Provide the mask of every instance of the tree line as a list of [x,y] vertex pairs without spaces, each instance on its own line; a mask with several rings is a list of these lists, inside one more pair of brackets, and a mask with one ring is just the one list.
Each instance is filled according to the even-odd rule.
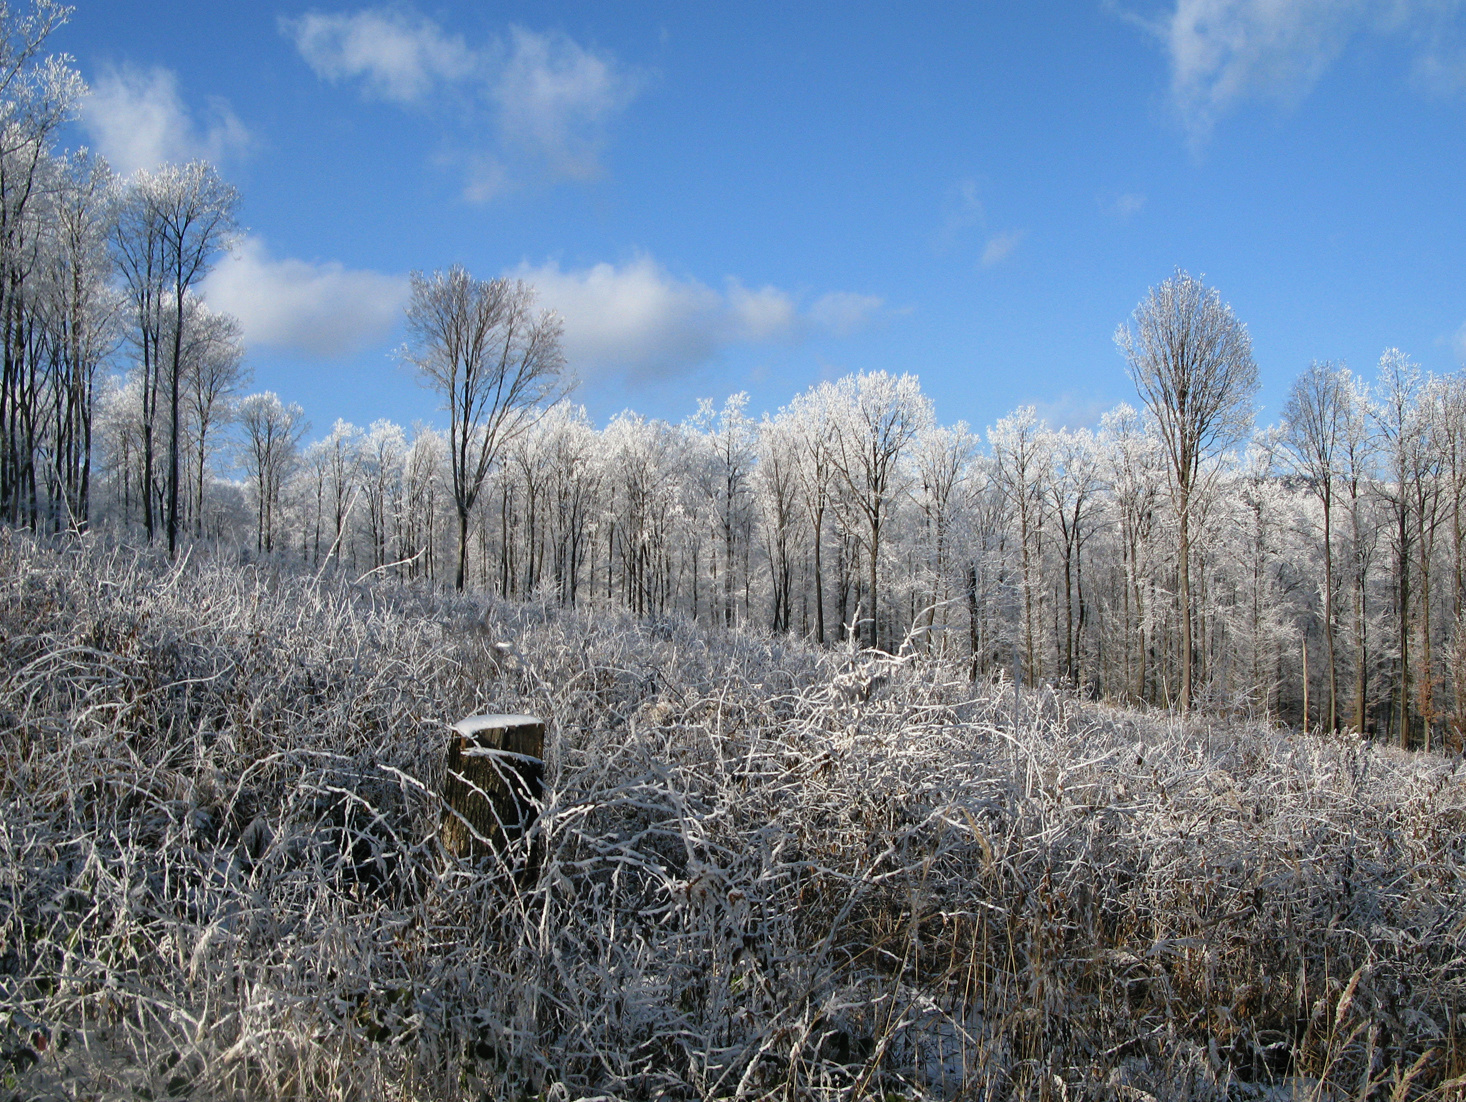
[[[960,657],[976,677],[1068,684],[1105,699],[1162,707],[1203,707],[1391,736],[1409,745],[1458,741],[1466,699],[1466,374],[1433,377],[1392,349],[1370,381],[1335,363],[1314,363],[1297,378],[1280,423],[1258,428],[1238,409],[1226,448],[1216,439],[1179,470],[1160,415],[1144,403],[1113,408],[1095,429],[1053,428],[1024,406],[979,434],[963,423],[941,424],[914,376],[872,371],[814,385],[772,415],[753,418],[741,393],[675,424],[624,412],[599,429],[568,399],[539,407],[505,438],[468,507],[454,485],[451,434],[427,425],[337,423],[318,441],[277,432],[273,459],[259,452],[255,405],[269,404],[284,425],[291,411],[270,394],[237,404],[245,480],[213,479],[206,486],[215,535],[323,567],[462,585],[507,599],[618,605],[650,619],[689,619],[710,627],[785,633],[819,644]],[[104,463],[107,517],[121,524],[120,469]]]
[[1368,382],[1335,362],[1314,363],[1299,376],[1277,425],[1254,425],[1256,374],[1246,330],[1214,290],[1181,270],[1150,291],[1116,335],[1140,401],[1108,412],[1095,430],[1052,427],[1024,406],[979,434],[964,423],[942,424],[914,376],[876,371],[820,383],[756,420],[741,393],[674,424],[625,412],[598,429],[565,395],[559,323],[519,280],[477,280],[460,268],[413,277],[404,357],[443,397],[448,427],[336,424],[313,442],[301,409],[271,393],[244,394],[248,375],[239,323],[201,301],[197,285],[235,236],[239,195],[203,161],[117,178],[99,157],[54,147],[85,86],[66,63],[41,52],[67,10],[40,0],[24,15],[5,14],[0,43],[0,514],[7,523],[57,532],[101,525],[136,533],[176,554],[182,540],[208,539],[359,573],[384,572],[520,599],[621,605],[642,616],[796,635],[821,645],[960,657],[974,676],[1066,684],[1111,700],[1183,709],[1198,705],[1392,737],[1409,746],[1459,740],[1466,721],[1466,522],[1466,375],[1431,376],[1392,348]]
[[101,159],[84,150],[68,153],[54,148],[59,129],[73,116],[86,87],[64,58],[43,56],[44,43],[71,11],[50,0],[38,0],[26,14],[0,9],[0,330],[3,334],[3,369],[0,373],[0,513],[8,522],[53,529],[84,527],[91,520],[98,413],[110,368],[121,359],[129,364],[122,396],[106,401],[106,449],[113,457],[127,521],[137,517],[149,538],[164,537],[171,555],[187,526],[202,534],[204,492],[215,431],[245,374],[238,324],[209,310],[193,292],[219,253],[231,244],[239,196],[207,162],[166,166],[121,181]]

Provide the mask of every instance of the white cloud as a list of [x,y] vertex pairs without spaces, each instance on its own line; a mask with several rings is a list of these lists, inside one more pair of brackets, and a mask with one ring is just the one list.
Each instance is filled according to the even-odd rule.
[[788,294],[770,285],[751,292],[734,277],[727,281],[726,301],[731,331],[743,339],[755,342],[786,339],[795,332],[798,325],[795,302]]
[[1101,198],[1100,203],[1102,210],[1121,221],[1127,221],[1142,210],[1146,204],[1148,198],[1144,193],[1124,193],[1107,200]]
[[211,306],[239,317],[247,341],[290,350],[323,359],[348,357],[386,338],[400,318],[409,291],[407,279],[366,270],[352,270],[335,261],[315,263],[294,259],[274,259],[260,238],[247,237],[207,276],[201,292]]
[[319,76],[334,82],[360,77],[369,96],[402,103],[418,102],[430,95],[441,81],[457,81],[473,74],[480,61],[461,36],[446,34],[434,21],[397,10],[365,10],[352,15],[311,12],[298,19],[281,18],[280,29],[293,40],[299,53]]
[[637,81],[620,71],[611,59],[588,51],[562,34],[542,35],[514,26],[511,30],[512,48],[491,93],[499,109],[499,124],[503,138],[543,160],[555,174],[586,179],[599,173],[597,154],[603,140],[603,124],[629,104],[637,92]]
[[1027,234],[1025,230],[1007,230],[990,237],[984,248],[980,262],[983,267],[994,267],[1011,255]]
[[816,325],[836,337],[848,336],[862,329],[884,306],[883,300],[877,296],[846,292],[830,292],[816,300],[807,314]]
[[565,323],[565,351],[571,366],[589,375],[619,368],[637,373],[662,374],[709,359],[719,342],[721,317],[725,307],[720,295],[697,281],[682,281],[668,275],[649,257],[644,256],[620,268],[605,262],[584,270],[565,272],[554,261],[533,269],[523,265],[515,274],[536,286],[541,303],[559,312]]
[[590,50],[560,32],[540,33],[516,26],[509,27],[507,40],[494,39],[477,49],[429,19],[402,9],[369,8],[352,14],[310,14],[280,21],[280,27],[318,76],[333,82],[359,81],[367,97],[427,108],[449,105],[439,120],[452,151],[442,159],[465,167],[464,197],[481,203],[536,178],[587,180],[601,174],[600,156],[611,121],[636,97],[641,81],[609,55]]
[[553,261],[538,266],[522,265],[512,274],[536,286],[541,304],[557,311],[565,321],[564,351],[572,367],[586,376],[623,372],[634,376],[669,375],[704,363],[728,345],[796,341],[818,331],[844,336],[882,308],[880,298],[843,293],[827,294],[802,313],[795,297],[771,285],[752,290],[730,277],[722,294],[699,281],[671,275],[649,256],[643,255],[621,266],[604,262],[585,269],[566,271]]
[[1466,363],[1466,324],[1463,324],[1453,335],[1451,339],[1451,346],[1459,359]]
[[1449,26],[1460,6],[1459,0],[1175,0],[1175,8],[1156,21],[1133,19],[1159,39],[1171,65],[1171,97],[1194,144],[1206,139],[1218,118],[1242,100],[1271,99],[1291,105],[1307,94],[1357,34],[1407,32],[1421,47],[1415,74],[1430,83],[1439,83],[1443,40],[1453,37]]
[[212,99],[202,121],[196,121],[184,105],[178,91],[176,74],[160,66],[145,70],[126,66],[103,68],[92,84],[82,110],[81,123],[95,146],[117,172],[125,177],[140,169],[152,169],[166,162],[180,163],[200,159],[218,162],[246,151],[252,142],[249,132],[224,100]]

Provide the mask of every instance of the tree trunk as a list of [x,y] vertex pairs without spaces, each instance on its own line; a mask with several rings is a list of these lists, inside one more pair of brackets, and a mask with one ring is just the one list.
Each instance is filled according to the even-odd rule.
[[170,414],[169,465],[167,489],[167,515],[166,520],[169,559],[176,555],[179,501],[180,445],[180,414],[181,340],[183,324],[183,295],[181,286],[176,299],[176,316],[174,329],[173,352],[169,382]]
[[824,509],[822,505],[815,511],[814,538],[814,574],[816,617],[816,642],[823,647],[825,640],[824,591],[822,561],[822,520]]
[[[1397,692],[1399,704],[1397,709],[1398,735],[1402,748],[1409,749],[1409,576],[1408,518],[1403,497],[1397,511],[1397,530],[1399,554],[1397,559],[1398,577],[1398,643],[1400,652],[1398,688]],[[1399,492],[1404,493],[1403,484]]]
[[1179,524],[1179,586],[1181,593],[1182,645],[1179,703],[1182,712],[1189,712],[1192,704],[1192,669],[1193,655],[1192,614],[1189,567],[1189,494],[1184,486],[1181,493]]
[[1431,725],[1434,718],[1432,661],[1430,627],[1430,599],[1431,587],[1430,546],[1427,542],[1423,507],[1421,512],[1418,551],[1420,582],[1418,599],[1420,607],[1420,632],[1421,640],[1418,682],[1419,711],[1422,717],[1424,748],[1428,751],[1431,745]]
[[878,596],[877,583],[879,548],[880,526],[879,513],[873,513],[871,520],[871,543],[869,563],[870,627],[869,637],[871,650],[879,649],[878,618]]
[[456,579],[456,591],[464,592],[466,577],[468,522],[468,510],[460,503],[456,509],[459,521],[458,532],[458,549]]
[[485,715],[468,717],[453,725],[447,751],[447,763],[442,792],[444,806],[440,836],[444,848],[457,856],[475,858],[503,852],[506,845],[522,835],[534,820],[543,789],[545,724],[535,717],[518,715]]
[[1325,602],[1325,629],[1326,657],[1328,665],[1328,689],[1327,730],[1332,733],[1338,730],[1337,688],[1337,671],[1335,651],[1335,629],[1333,605],[1334,578],[1332,558],[1331,516],[1332,494],[1326,489],[1323,504],[1325,576],[1324,596]]

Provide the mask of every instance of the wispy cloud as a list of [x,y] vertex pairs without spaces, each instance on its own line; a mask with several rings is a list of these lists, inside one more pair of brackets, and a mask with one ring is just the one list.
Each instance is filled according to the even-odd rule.
[[1007,230],[991,236],[985,244],[980,263],[985,269],[999,265],[1011,255],[1026,236],[1026,230]]
[[385,339],[400,319],[409,291],[408,279],[367,270],[349,269],[337,261],[316,262],[274,258],[259,237],[247,237],[205,279],[201,292],[210,305],[238,317],[248,342],[297,352],[319,359],[347,358]]
[[176,74],[165,68],[140,69],[132,66],[103,67],[91,82],[91,90],[82,107],[81,125],[94,145],[118,173],[128,176],[140,169],[151,170],[166,162],[185,162],[199,158],[220,162],[245,153],[253,142],[248,130],[223,99],[211,99],[201,118],[196,118],[185,106],[179,93]]
[[980,195],[977,180],[969,177],[961,180],[949,188],[942,205],[942,223],[935,236],[934,244],[937,251],[943,253],[953,250],[970,230],[984,226],[986,222],[986,210]]
[[884,308],[884,301],[878,296],[848,292],[830,292],[817,299],[809,309],[808,316],[815,325],[836,337],[846,337],[866,327]]
[[1466,323],[1464,323],[1452,336],[1450,341],[1452,349],[1458,358],[1464,363],[1466,363]]
[[982,197],[979,182],[976,178],[968,177],[958,181],[948,189],[942,204],[942,221],[933,239],[933,247],[938,254],[954,252],[966,253],[974,239],[983,243],[979,261],[980,267],[991,268],[1001,264],[1018,246],[1026,236],[1026,230],[1013,228],[997,231],[991,226],[987,207]]
[[1245,99],[1273,100],[1290,106],[1307,95],[1356,35],[1404,33],[1417,44],[1416,75],[1441,84],[1456,68],[1459,55],[1448,47],[1456,38],[1453,24],[1461,5],[1459,0],[1177,0],[1160,17],[1126,16],[1159,42],[1171,66],[1171,98],[1194,147],[1204,142],[1221,116]]
[[508,60],[500,72],[492,92],[499,111],[499,126],[506,141],[544,160],[550,171],[572,178],[590,178],[599,172],[598,153],[604,140],[606,123],[631,103],[639,88],[639,81],[622,70],[613,59],[585,49],[563,34],[538,34],[520,27],[513,27]]
[[1137,214],[1145,207],[1148,198],[1144,193],[1128,192],[1116,196],[1108,197],[1101,196],[1098,201],[1101,208],[1108,215],[1121,221],[1127,221]]
[[883,303],[878,297],[839,292],[824,295],[804,310],[798,297],[770,285],[752,289],[730,276],[721,292],[695,279],[673,276],[651,257],[643,254],[623,265],[600,263],[584,269],[564,270],[554,260],[538,266],[522,265],[512,274],[535,285],[542,304],[557,311],[565,321],[565,352],[572,367],[587,376],[624,373],[633,377],[667,376],[699,366],[730,345],[788,343],[816,335],[848,336],[880,312]]
[[398,9],[366,10],[352,15],[311,12],[297,19],[281,18],[280,27],[294,42],[299,53],[319,76],[334,83],[359,78],[364,95],[404,104],[423,102],[442,82],[454,82],[474,75],[481,62],[461,36],[447,34],[433,21]]
[[1050,400],[1035,402],[1033,407],[1038,417],[1052,428],[1063,429],[1098,428],[1102,418],[1115,404],[1113,400],[1074,390],[1066,390]]
[[536,179],[593,179],[602,172],[601,158],[612,122],[635,99],[644,81],[607,53],[587,48],[560,32],[541,33],[518,26],[476,48],[428,18],[401,8],[370,8],[351,14],[310,13],[297,19],[281,19],[280,26],[312,69],[326,81],[357,83],[365,97],[437,112],[443,139],[452,147],[444,159],[460,164],[465,174],[464,196],[482,202]]

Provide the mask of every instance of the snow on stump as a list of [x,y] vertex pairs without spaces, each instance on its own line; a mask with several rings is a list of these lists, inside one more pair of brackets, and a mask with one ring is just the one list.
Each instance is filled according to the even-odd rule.
[[459,857],[478,857],[502,850],[504,843],[520,837],[536,817],[535,803],[542,795],[545,722],[535,717],[522,715],[477,715],[464,718],[452,726],[443,789],[444,810],[440,836],[445,849]]

